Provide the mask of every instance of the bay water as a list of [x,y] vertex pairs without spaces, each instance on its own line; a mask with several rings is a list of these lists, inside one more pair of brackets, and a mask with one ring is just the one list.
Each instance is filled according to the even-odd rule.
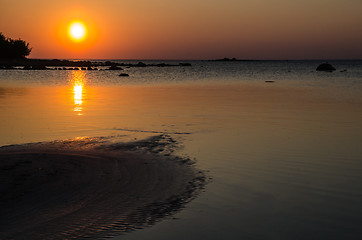
[[[203,191],[182,210],[150,227],[119,236],[113,239],[336,239],[361,239],[362,232],[362,61],[330,61],[338,70],[334,72],[315,72],[320,61],[242,61],[234,62],[190,61],[193,66],[128,68],[118,71],[50,70],[0,70],[0,146],[86,137],[122,136],[127,141],[145,138],[152,135],[166,134],[178,141],[179,147],[176,153],[194,159],[198,168],[206,172],[208,183]],[[119,73],[128,73],[130,77],[119,77]],[[142,61],[146,63],[157,63],[165,61]],[[118,61],[124,63],[136,63],[139,61]],[[166,61],[173,64],[181,61]]]

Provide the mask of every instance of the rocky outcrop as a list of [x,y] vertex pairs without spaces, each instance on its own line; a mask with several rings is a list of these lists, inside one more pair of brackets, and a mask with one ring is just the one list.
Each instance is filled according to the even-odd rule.
[[118,75],[121,77],[129,77],[129,74],[125,73],[122,73]]
[[191,63],[179,63],[180,66],[192,66]]
[[[40,59],[0,59],[0,69],[17,69],[20,67],[25,70],[100,70],[96,67],[109,67],[104,70],[123,70],[122,67],[128,68],[135,67],[182,67],[191,66],[191,63],[183,62],[178,64],[164,63],[146,63],[142,62],[134,63],[124,63],[108,61],[103,62],[87,61],[80,61],[62,60],[54,59],[50,60]],[[54,68],[48,68],[50,67],[56,67]]]
[[106,70],[124,70],[122,68],[115,65],[113,65],[111,66]]
[[321,64],[316,68],[316,71],[326,71],[331,72],[336,70],[336,68],[334,68],[331,64],[325,63]]

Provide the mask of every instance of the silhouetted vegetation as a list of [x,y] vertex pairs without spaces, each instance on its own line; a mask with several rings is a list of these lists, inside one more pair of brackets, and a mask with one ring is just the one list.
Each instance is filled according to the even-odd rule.
[[0,35],[0,58],[7,59],[15,59],[24,58],[30,54],[31,50],[28,43],[23,40],[19,39],[18,40],[14,40],[10,38],[5,37],[1,32]]

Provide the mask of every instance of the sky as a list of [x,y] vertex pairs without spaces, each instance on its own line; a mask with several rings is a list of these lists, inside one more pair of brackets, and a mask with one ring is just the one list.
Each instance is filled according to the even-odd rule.
[[[30,43],[32,50],[29,58],[66,59],[183,59],[187,60],[200,59],[216,59],[226,57],[244,59],[362,59],[362,0],[224,0],[96,0],[64,0],[60,1],[28,0],[0,0],[0,32],[14,39],[22,39]],[[69,24],[75,20],[83,22],[87,29],[87,36],[83,41],[77,42],[70,40],[68,33]]]

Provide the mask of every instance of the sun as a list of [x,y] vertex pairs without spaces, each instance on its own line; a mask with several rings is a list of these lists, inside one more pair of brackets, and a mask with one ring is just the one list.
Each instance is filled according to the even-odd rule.
[[70,24],[69,29],[69,35],[72,40],[76,42],[80,42],[84,40],[85,40],[87,34],[87,30],[85,24],[81,22],[74,22]]

